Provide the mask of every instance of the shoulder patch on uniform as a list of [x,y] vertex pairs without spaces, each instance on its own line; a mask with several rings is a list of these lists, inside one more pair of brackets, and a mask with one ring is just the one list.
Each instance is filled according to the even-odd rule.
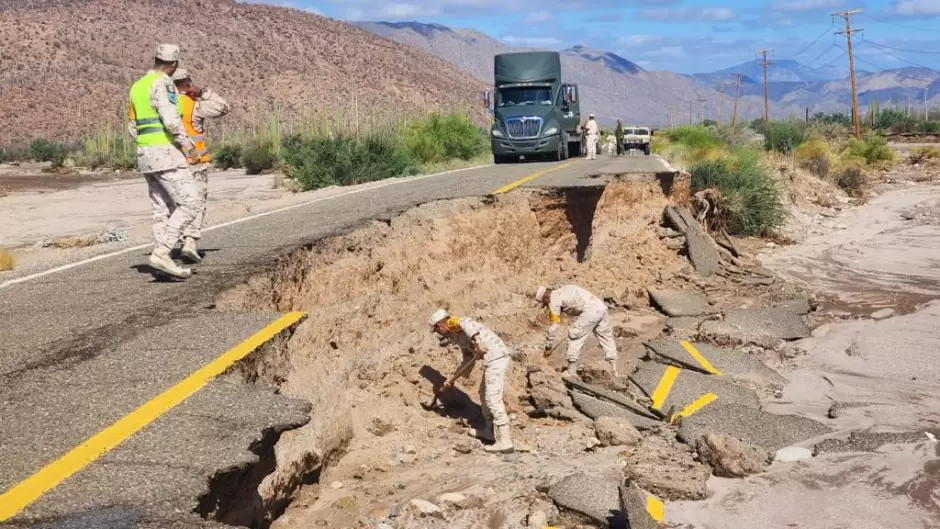
[[451,317],[446,320],[445,324],[449,332],[456,332],[461,330],[461,318],[457,317]]
[[176,92],[175,88],[176,87],[171,85],[173,84],[167,86],[168,99],[172,104],[176,104],[178,101],[178,96]]

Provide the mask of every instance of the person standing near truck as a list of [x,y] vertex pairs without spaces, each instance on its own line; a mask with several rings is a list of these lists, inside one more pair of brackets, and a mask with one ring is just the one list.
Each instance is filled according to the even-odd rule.
[[623,143],[625,132],[623,123],[621,119],[617,119],[617,126],[614,133],[616,140],[616,152],[619,157],[623,152]]
[[586,158],[590,160],[595,160],[596,156],[599,133],[597,122],[596,123],[594,113],[590,113],[585,127],[586,141],[587,154]]
[[199,201],[199,207],[195,220],[183,230],[184,242],[180,254],[192,263],[200,263],[202,259],[198,252],[197,242],[200,238],[207,207],[208,183],[208,175],[211,159],[205,140],[205,120],[225,116],[230,110],[229,104],[217,94],[208,88],[200,88],[196,86],[187,70],[178,67],[172,78],[180,94],[183,110],[182,122],[195,147],[195,152],[187,158],[195,180]]

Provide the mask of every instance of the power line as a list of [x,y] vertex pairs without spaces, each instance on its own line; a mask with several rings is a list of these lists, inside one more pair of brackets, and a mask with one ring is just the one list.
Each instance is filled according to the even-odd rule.
[[[806,63],[800,65],[799,69],[809,68],[809,66],[820,59],[827,54],[833,49],[839,47],[834,43],[821,54],[812,60]],[[812,71],[814,70],[809,70]]]
[[[818,71],[818,70],[832,66],[837,62],[848,55],[848,51],[844,51],[841,55],[837,57],[830,62],[826,64],[816,67],[806,71],[807,73],[810,72]],[[845,50],[837,46],[834,47]]]
[[879,43],[870,40],[866,40],[871,44],[880,48],[887,48],[898,51],[910,53],[929,54],[936,55],[940,55],[940,52],[936,51],[913,50],[901,48]]
[[827,35],[829,35],[831,30],[834,25],[834,20],[829,27],[808,45],[802,49],[791,56],[793,58],[800,55],[806,51],[814,45],[820,40]]
[[905,29],[927,32],[936,34],[938,29],[929,29],[910,26],[881,20],[882,21],[872,21],[880,24],[885,24],[894,26]]
[[862,38],[862,43],[870,46],[874,46],[878,51],[905,63],[919,68],[932,69],[932,68],[925,66],[921,64],[915,63],[902,58],[887,51],[871,41]]

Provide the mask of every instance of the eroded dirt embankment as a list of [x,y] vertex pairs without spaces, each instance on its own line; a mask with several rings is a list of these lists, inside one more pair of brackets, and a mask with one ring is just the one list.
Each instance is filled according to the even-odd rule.
[[[649,310],[645,286],[669,280],[690,267],[656,232],[666,203],[688,198],[688,181],[669,182],[667,197],[660,182],[649,180],[611,183],[605,188],[577,188],[548,193],[515,193],[494,199],[461,199],[424,204],[386,222],[377,221],[352,233],[319,241],[313,248],[293,253],[275,270],[223,295],[216,306],[221,309],[309,312],[309,319],[297,330],[284,353],[254,359],[252,370],[283,393],[313,403],[313,419],[306,427],[283,434],[276,450],[277,468],[261,483],[261,497],[274,508],[326,465],[346,453],[330,481],[355,468],[347,479],[375,479],[375,496],[355,498],[356,508],[331,505],[330,493],[346,493],[346,489],[311,487],[298,498],[298,509],[319,497],[330,527],[343,527],[374,505],[388,506],[383,479],[399,480],[392,488],[395,496],[421,494],[421,481],[437,494],[446,480],[440,470],[453,463],[464,465],[475,458],[467,456],[455,461],[452,444],[438,439],[453,421],[422,409],[419,403],[431,400],[433,384],[456,368],[460,355],[443,349],[427,328],[427,315],[438,307],[474,317],[495,329],[518,355],[538,356],[545,321],[530,297],[538,285],[574,282],[621,305],[639,308],[638,312],[613,311],[623,363],[640,356],[637,334],[660,332],[662,318]],[[514,362],[506,391],[522,444],[541,444],[524,431],[529,418],[519,413],[526,401],[525,361]],[[555,433],[567,438],[553,445],[574,444],[573,453],[583,453],[584,444],[594,433],[573,428]],[[419,458],[429,464],[391,476],[385,473],[393,466]],[[464,397],[455,413],[473,421],[478,412],[459,390]],[[475,389],[482,371],[477,369],[461,387]],[[616,458],[608,459],[601,466],[620,466]]]

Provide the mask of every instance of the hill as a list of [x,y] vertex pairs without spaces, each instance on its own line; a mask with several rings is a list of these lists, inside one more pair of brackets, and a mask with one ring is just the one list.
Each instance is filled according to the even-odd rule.
[[[694,101],[692,111],[695,120],[703,107],[708,118],[717,116],[720,96],[716,89],[720,83],[726,83],[721,115],[725,123],[731,116],[734,73],[742,73],[741,98],[739,104],[739,118],[744,119],[759,118],[763,112],[763,73],[761,64],[754,60],[714,72],[685,75],[664,71],[647,71],[629,60],[612,53],[576,46],[561,51],[563,68],[582,88],[583,109],[596,111],[601,122],[610,123],[617,117],[654,124],[664,124],[671,118],[677,122],[689,122],[689,104]],[[359,26],[383,37],[418,48],[445,60],[487,83],[492,83],[492,58],[493,54],[530,49],[512,46],[474,30],[449,28],[441,25],[416,22],[362,22]],[[791,114],[802,115],[808,107],[811,113],[836,111],[849,112],[851,107],[851,92],[844,66],[832,66],[812,69],[793,60],[775,59],[775,64],[768,72],[771,117],[785,117]],[[903,68],[878,72],[857,71],[861,105],[866,106],[871,96],[883,101],[896,98],[902,102],[918,93],[923,105],[923,90],[927,88],[931,106],[940,102],[940,72],[927,69]],[[707,99],[701,107],[697,101],[700,97]]]
[[192,71],[198,82],[214,87],[235,107],[225,122],[250,122],[271,111],[277,101],[283,121],[291,122],[310,115],[314,106],[352,116],[356,105],[363,117],[372,112],[411,112],[478,104],[483,84],[450,64],[410,47],[383,39],[352,25],[300,10],[224,0],[0,0],[0,91],[0,111],[5,123],[0,129],[0,145],[22,142],[34,137],[75,140],[92,131],[103,122],[122,123],[128,86],[149,68],[157,43],[176,42],[182,47],[181,65]]

